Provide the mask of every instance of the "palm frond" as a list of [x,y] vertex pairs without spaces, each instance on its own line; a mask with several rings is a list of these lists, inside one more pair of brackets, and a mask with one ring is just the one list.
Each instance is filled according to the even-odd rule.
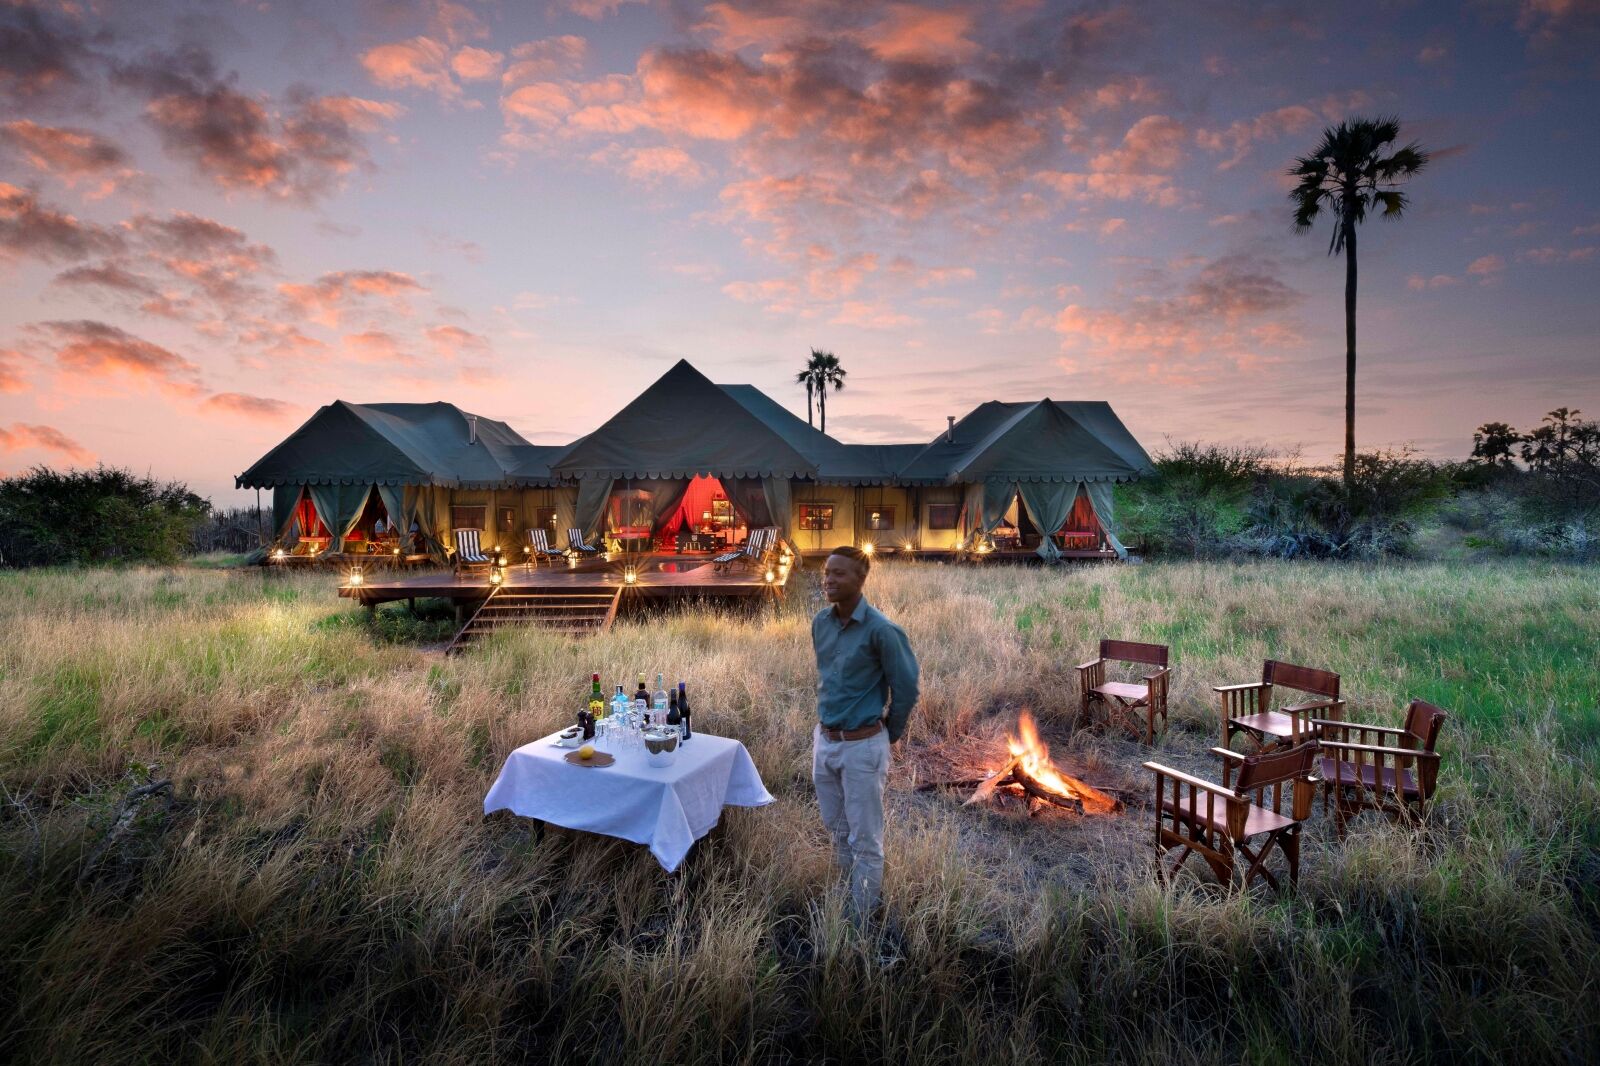
[[1382,217],[1400,217],[1407,205],[1407,198],[1403,192],[1396,190],[1385,190],[1374,193],[1375,200],[1383,206]]

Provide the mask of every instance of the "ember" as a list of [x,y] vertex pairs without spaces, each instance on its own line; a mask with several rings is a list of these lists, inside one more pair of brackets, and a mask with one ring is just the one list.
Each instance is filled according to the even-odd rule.
[[1039,737],[1032,715],[1024,709],[1019,717],[1018,735],[1007,738],[1011,759],[995,775],[982,783],[964,805],[970,805],[985,800],[1002,787],[1013,786],[1033,797],[1063,807],[1076,803],[1087,815],[1112,813],[1121,810],[1121,802],[1076,778],[1063,773],[1050,761],[1048,748]]

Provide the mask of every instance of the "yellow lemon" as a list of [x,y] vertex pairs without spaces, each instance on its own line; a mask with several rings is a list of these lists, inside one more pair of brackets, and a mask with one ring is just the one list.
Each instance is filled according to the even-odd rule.
[[594,755],[596,750],[592,744],[585,744],[579,748],[577,753],[580,759],[587,760],[591,759]]

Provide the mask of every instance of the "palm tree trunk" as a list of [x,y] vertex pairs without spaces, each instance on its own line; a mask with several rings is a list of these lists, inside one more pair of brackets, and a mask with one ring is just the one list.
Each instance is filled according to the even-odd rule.
[[1347,494],[1353,486],[1355,471],[1355,416],[1357,271],[1356,228],[1351,220],[1345,224],[1344,248],[1346,260],[1345,321],[1347,346],[1346,359],[1345,432],[1343,466],[1343,479]]
[[806,384],[807,392],[808,416],[807,418],[808,426],[814,426],[813,405],[813,396],[814,386],[812,382],[808,380]]
[[820,426],[820,431],[826,433],[826,402],[827,386],[825,381],[820,389],[818,398],[819,404]]

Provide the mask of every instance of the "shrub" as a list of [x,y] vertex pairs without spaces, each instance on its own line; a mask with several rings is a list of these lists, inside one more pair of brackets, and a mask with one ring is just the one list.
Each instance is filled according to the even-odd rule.
[[0,481],[0,560],[13,566],[146,562],[170,563],[189,547],[193,531],[210,513],[210,504],[179,482],[161,482],[121,469],[102,466],[95,469],[58,472],[39,466],[23,475]]

